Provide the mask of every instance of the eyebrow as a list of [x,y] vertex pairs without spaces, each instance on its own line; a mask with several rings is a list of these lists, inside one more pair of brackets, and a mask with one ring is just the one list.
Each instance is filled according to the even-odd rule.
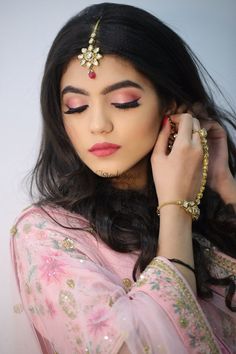
[[[101,91],[101,94],[105,95],[113,91],[120,89],[120,88],[133,87],[143,90],[143,87],[137,83],[130,80],[123,80],[125,81],[118,82],[108,86]],[[78,87],[75,87],[70,85],[63,88],[63,90],[61,92],[61,97],[62,97],[67,93],[73,93],[80,94],[84,95],[89,96],[89,93],[85,90]]]

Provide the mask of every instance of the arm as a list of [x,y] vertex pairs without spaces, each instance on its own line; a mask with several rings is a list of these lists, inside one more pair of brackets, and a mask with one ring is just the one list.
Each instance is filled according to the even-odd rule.
[[[151,159],[153,176],[158,199],[159,206],[166,202],[181,200],[194,201],[200,188],[202,175],[202,163],[203,153],[199,135],[192,131],[198,131],[200,127],[198,120],[194,118],[189,114],[178,114],[171,116],[172,123],[174,122],[178,133],[170,152],[168,149],[168,141],[170,133],[170,125],[168,121],[162,128],[159,134]],[[160,228],[157,255],[169,258],[176,258],[194,267],[192,240],[192,218],[182,208],[176,205],[170,204],[163,207],[160,211]],[[194,292],[196,293],[196,281],[193,272],[187,268],[181,265],[176,265],[188,282]]]
[[125,291],[120,280],[108,270],[93,261],[80,251],[78,240],[84,234],[79,232],[75,240],[68,239],[66,235],[60,232],[47,223],[43,223],[34,216],[26,218],[17,225],[17,232],[12,241],[12,252],[19,281],[19,286],[24,307],[32,324],[49,345],[58,353],[69,354],[74,352],[93,353],[135,354],[152,352],[157,353],[177,353],[198,352],[199,348],[206,352],[217,353],[218,348],[210,329],[194,296],[184,279],[175,267],[163,257],[154,258],[153,262],[149,265],[129,291]]
[[[178,208],[174,205],[169,205],[161,210],[160,217],[160,222],[159,243],[157,255],[162,255],[168,258],[177,258],[194,267],[193,251],[192,242],[192,222],[191,218],[187,215],[185,211],[180,208]],[[184,266],[177,264],[175,265],[183,275],[193,290],[196,295],[196,281],[194,273],[190,270]]]
[[229,167],[228,158],[228,152],[227,135],[225,129],[218,123],[209,119],[207,115],[204,117],[208,119],[204,119],[201,122],[202,126],[206,128],[208,132],[208,141],[210,158],[209,163],[208,184],[214,191],[218,193],[225,204],[234,204],[234,209],[236,212],[236,181],[231,172]]
[[230,173],[229,173],[228,177],[223,181],[221,181],[217,190],[225,204],[232,204],[235,211],[236,213],[236,181]]

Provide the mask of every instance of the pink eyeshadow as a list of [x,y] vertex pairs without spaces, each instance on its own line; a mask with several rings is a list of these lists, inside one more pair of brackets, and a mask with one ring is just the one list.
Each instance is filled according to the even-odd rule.
[[67,106],[71,108],[75,108],[83,104],[80,103],[82,102],[78,102],[78,99],[72,98],[70,99],[68,99],[65,103]]
[[126,94],[122,93],[116,93],[118,94],[114,94],[111,99],[112,102],[123,103],[132,101],[136,100],[140,98],[140,95],[129,93]]

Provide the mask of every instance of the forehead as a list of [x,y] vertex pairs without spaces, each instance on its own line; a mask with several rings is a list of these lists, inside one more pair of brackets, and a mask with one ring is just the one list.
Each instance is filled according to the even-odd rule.
[[78,86],[85,88],[89,91],[93,91],[100,90],[106,86],[110,85],[116,82],[124,80],[132,80],[137,82],[145,86],[151,87],[151,84],[147,78],[143,75],[138,72],[129,61],[119,57],[112,55],[105,55],[100,61],[99,67],[94,67],[94,71],[96,72],[96,78],[91,80],[88,76],[88,68],[81,66],[79,61],[77,58],[73,58],[69,63],[65,71],[62,76],[61,81],[61,89],[67,85]]

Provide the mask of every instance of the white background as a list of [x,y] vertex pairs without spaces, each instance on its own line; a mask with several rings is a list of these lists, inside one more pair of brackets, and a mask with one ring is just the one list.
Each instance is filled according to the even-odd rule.
[[[1,288],[0,315],[0,354],[36,354],[37,350],[33,346],[30,339],[25,340],[21,329],[13,318],[10,282],[9,229],[20,210],[30,203],[26,189],[22,180],[32,167],[37,155],[40,137],[40,122],[39,91],[43,68],[47,53],[56,34],[65,22],[84,7],[102,1],[54,0],[42,0],[38,1],[28,0],[15,1],[11,0],[6,1],[0,0],[0,128],[0,145],[1,171],[0,175],[1,193],[0,233],[1,237],[0,252],[0,284]],[[235,107],[236,74],[236,0],[166,0],[130,1],[122,2],[145,8],[168,24],[187,41],[210,73],[216,80]]]

